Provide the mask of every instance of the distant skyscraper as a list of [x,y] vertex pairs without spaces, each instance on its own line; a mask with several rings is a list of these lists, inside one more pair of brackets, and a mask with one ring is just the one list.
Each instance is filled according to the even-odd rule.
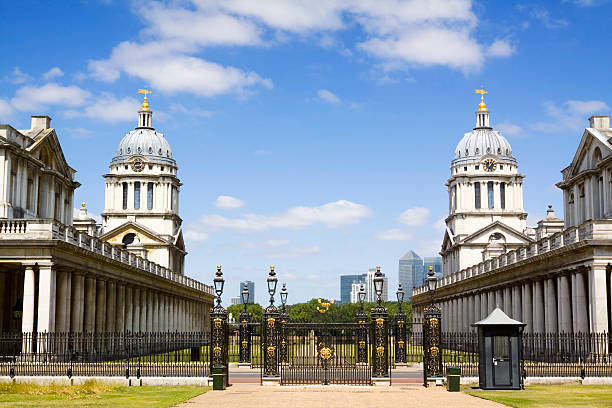
[[425,284],[428,272],[428,267],[433,265],[433,270],[435,277],[439,279],[443,276],[442,265],[442,257],[438,256],[434,257],[423,257],[423,271],[422,278],[420,282],[417,286],[421,286]]
[[365,285],[366,274],[354,274],[350,275],[340,275],[340,298],[341,304],[352,302],[351,298],[352,284],[355,283],[364,283]]
[[410,296],[414,287],[417,287],[422,285],[421,281],[423,280],[423,259],[413,251],[409,251],[399,259],[398,280],[402,285],[403,289],[408,296]]
[[231,299],[231,305],[237,305],[242,303],[241,298],[242,297],[234,297],[232,298]]
[[249,303],[255,303],[255,283],[251,281],[247,280],[240,283],[239,294],[240,302],[238,303],[243,303],[241,295],[245,284],[246,283],[248,287],[249,295]]

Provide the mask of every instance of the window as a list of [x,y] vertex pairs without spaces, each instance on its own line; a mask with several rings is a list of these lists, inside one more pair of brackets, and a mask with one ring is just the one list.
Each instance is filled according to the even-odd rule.
[[150,165],[148,165],[149,170],[152,170],[153,169],[153,165],[148,164]]
[[480,209],[481,207],[481,198],[480,183],[478,182],[476,182],[474,186],[475,192],[475,207],[476,209]]
[[487,184],[488,202],[488,208],[490,209],[494,208],[494,197],[493,186],[493,182],[489,181]]
[[506,183],[502,182],[500,184],[500,204],[502,209],[505,209],[505,184]]
[[136,236],[136,234],[132,233],[128,233],[123,237],[122,242],[124,245],[124,247],[133,243]]
[[164,166],[161,166],[161,171],[164,171]]
[[500,164],[499,167],[500,170],[503,170],[503,164]]
[[571,193],[569,199],[568,204],[574,204],[574,195],[575,194]]
[[464,171],[467,171],[468,170],[467,166],[464,166]]
[[479,165],[476,165],[475,168],[475,170],[479,170]]
[[585,193],[584,186],[582,183],[580,186],[579,184],[579,197],[583,198],[585,197]]
[[122,183],[123,194],[122,207],[124,210],[127,209],[128,195],[128,184],[125,182]]
[[128,169],[128,165],[125,165],[124,168],[126,171]]
[[134,185],[134,209],[139,209],[140,207],[140,191],[141,183],[139,182],[135,182]]
[[153,206],[153,182],[149,182],[147,185],[147,209],[152,210]]

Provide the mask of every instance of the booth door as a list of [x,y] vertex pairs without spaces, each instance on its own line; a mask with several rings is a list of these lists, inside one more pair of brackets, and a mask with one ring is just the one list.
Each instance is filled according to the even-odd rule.
[[500,336],[493,336],[493,386],[511,386],[511,369],[512,365],[511,361],[510,344],[510,336]]

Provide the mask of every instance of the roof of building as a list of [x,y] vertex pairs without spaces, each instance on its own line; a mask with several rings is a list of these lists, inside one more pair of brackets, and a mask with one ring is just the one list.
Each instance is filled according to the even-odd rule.
[[471,326],[489,326],[494,325],[517,326],[525,326],[525,323],[515,320],[509,317],[497,306],[486,318],[475,323]]
[[172,151],[169,144],[162,134],[151,128],[136,128],[125,135],[119,144],[116,154],[112,161],[113,163],[118,162],[122,162],[134,155],[140,155],[144,156],[152,162],[156,162],[164,164],[177,165],[172,156]]
[[477,160],[486,155],[493,155],[506,160],[516,161],[512,155],[512,149],[506,138],[498,131],[488,128],[476,128],[470,132],[466,133],[457,146],[455,150],[455,158],[452,163],[467,160]]
[[400,261],[405,260],[422,260],[422,258],[417,254],[414,251],[410,250],[400,258]]

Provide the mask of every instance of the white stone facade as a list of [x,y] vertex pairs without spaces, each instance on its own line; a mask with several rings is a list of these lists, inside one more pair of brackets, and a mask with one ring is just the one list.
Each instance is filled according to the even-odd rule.
[[[590,127],[586,129],[571,165],[562,171],[563,181],[557,184],[564,192],[566,215],[565,222],[555,216],[550,205],[546,217],[539,222],[532,234],[523,234],[532,239],[527,243],[514,248],[500,248],[499,252],[449,274],[439,280],[434,300],[443,311],[442,325],[443,331],[460,332],[471,330],[471,324],[484,318],[498,305],[508,316],[526,323],[526,332],[543,333],[611,332],[612,324],[610,306],[612,301],[612,190],[610,186],[612,166],[612,145],[607,141],[612,135],[607,116],[590,117]],[[416,321],[422,321],[425,308],[431,300],[426,286],[413,290],[413,315]]]

